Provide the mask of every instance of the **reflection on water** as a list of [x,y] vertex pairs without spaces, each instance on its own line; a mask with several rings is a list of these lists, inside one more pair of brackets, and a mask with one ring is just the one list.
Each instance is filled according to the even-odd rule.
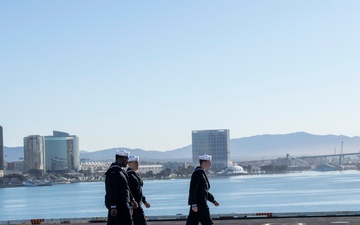
[[[211,213],[215,214],[222,213],[288,212],[341,211],[360,211],[360,171],[343,171],[341,172],[307,172],[286,174],[237,176],[221,178],[210,177],[211,192],[220,203],[220,207],[214,207],[210,202]],[[39,218],[71,218],[94,217],[105,217],[107,213],[104,203],[104,183],[81,183],[34,187],[0,188],[0,208],[1,216],[0,221]],[[179,179],[175,180],[144,180],[144,193],[151,204],[151,208],[144,209],[147,216],[184,214],[188,213],[187,199],[188,197],[189,179]]]

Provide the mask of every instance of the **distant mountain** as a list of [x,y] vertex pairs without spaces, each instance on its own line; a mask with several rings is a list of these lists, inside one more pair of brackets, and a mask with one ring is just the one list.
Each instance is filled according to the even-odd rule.
[[[244,161],[249,160],[263,159],[284,157],[288,154],[297,156],[331,154],[335,153],[339,154],[341,150],[341,145],[343,142],[343,153],[351,153],[360,151],[360,137],[357,136],[353,137],[330,135],[315,135],[303,132],[298,132],[289,134],[267,134],[241,138],[233,139],[230,140],[230,156],[233,161],[238,160]],[[192,156],[191,151],[193,146],[189,145],[178,149],[162,152],[162,151],[122,148],[131,152],[131,154],[140,156],[141,160],[154,162],[177,161],[190,161]],[[120,148],[107,149],[92,152],[84,151],[80,151],[80,157],[83,158],[96,161],[114,161],[114,156],[115,150]],[[6,147],[4,149],[7,161],[11,162],[16,161],[23,157],[23,147],[18,147],[10,148]]]
[[328,154],[341,153],[341,146],[343,142],[343,146],[342,153],[352,153],[360,151],[360,137],[357,136],[353,137],[330,135],[314,135],[303,132],[280,135],[261,135],[236,139],[231,139],[231,158],[234,159],[246,159],[244,160],[252,159],[271,158],[284,157],[288,154],[295,156],[318,155]]
[[148,151],[140,149],[136,149],[120,148],[122,147],[103,150],[98,151],[94,152],[81,151],[80,156],[82,158],[93,160],[104,161],[115,161],[115,151],[118,149],[124,149],[129,152],[133,155],[139,156],[141,160],[154,162],[175,161],[189,161],[191,158],[191,145],[185,147],[174,150],[168,151]]

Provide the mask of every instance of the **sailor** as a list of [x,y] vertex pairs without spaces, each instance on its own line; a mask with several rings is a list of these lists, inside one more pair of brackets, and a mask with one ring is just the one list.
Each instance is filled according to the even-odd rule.
[[106,175],[105,182],[105,188],[106,192],[105,199],[105,204],[108,209],[108,218],[107,225],[133,225],[133,222],[130,208],[137,208],[138,206],[135,200],[132,196],[128,184],[128,178],[127,173],[122,169],[127,165],[129,157],[129,153],[124,150],[117,150],[115,156],[116,161],[113,163],[111,165],[105,174]]
[[147,225],[147,223],[144,212],[143,208],[141,207],[141,203],[143,203],[147,209],[148,208],[151,207],[150,206],[142,192],[143,182],[143,181],[140,177],[137,171],[139,167],[139,157],[137,156],[130,156],[128,162],[128,168],[127,172],[128,174],[129,186],[133,196],[134,196],[135,201],[138,203],[139,207],[135,209],[133,209],[133,216],[132,214],[134,225]]
[[215,206],[219,206],[219,203],[215,200],[213,195],[209,192],[210,184],[205,171],[209,169],[211,165],[211,161],[212,157],[211,155],[204,154],[199,156],[199,160],[200,166],[196,167],[191,177],[189,192],[188,204],[190,205],[189,216],[188,214],[186,225],[198,225],[200,221],[201,225],[209,225],[214,224],[211,218],[209,208],[207,202],[208,201],[212,202]]

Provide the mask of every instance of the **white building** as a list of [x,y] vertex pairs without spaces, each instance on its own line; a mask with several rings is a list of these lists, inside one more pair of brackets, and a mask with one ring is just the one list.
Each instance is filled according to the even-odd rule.
[[153,174],[157,174],[161,172],[165,168],[161,165],[139,165],[138,172],[141,174],[146,174],[148,172],[152,171]]
[[[91,173],[93,173],[100,172],[105,173],[110,166],[112,162],[84,162],[82,163],[81,164],[81,168],[82,170],[91,171]],[[152,171],[154,173],[152,174],[157,174],[161,172],[164,168],[163,165],[139,165],[138,171],[136,171],[140,174],[145,174],[148,172]]]

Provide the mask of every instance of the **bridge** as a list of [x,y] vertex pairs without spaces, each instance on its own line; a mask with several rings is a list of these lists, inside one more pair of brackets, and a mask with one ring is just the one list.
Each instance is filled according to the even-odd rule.
[[326,158],[331,157],[339,157],[339,164],[342,164],[342,159],[346,156],[355,156],[360,157],[360,152],[356,152],[358,153],[350,153],[332,154],[321,155],[305,156],[301,156],[295,157],[291,156],[288,154],[287,153],[286,158],[290,158],[298,160],[306,163],[309,164],[308,162],[304,161],[304,159],[314,158],[312,159],[319,158],[324,158],[326,161]]

